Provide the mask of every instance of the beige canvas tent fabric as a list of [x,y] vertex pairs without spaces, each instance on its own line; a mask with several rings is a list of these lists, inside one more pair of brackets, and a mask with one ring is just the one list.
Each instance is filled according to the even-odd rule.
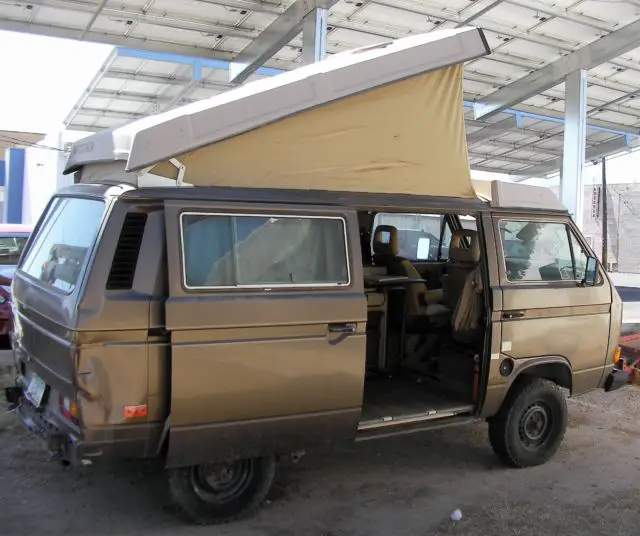
[[[476,195],[470,179],[463,115],[462,65],[456,65],[413,77],[320,106],[197,150],[175,157],[187,167],[184,181],[193,185],[333,190],[387,193],[404,193],[472,198]],[[168,162],[154,166],[151,172],[169,177],[176,177],[176,168]]]
[[491,199],[492,185],[493,181],[489,180],[480,180],[472,179],[472,184],[477,194],[489,200]]

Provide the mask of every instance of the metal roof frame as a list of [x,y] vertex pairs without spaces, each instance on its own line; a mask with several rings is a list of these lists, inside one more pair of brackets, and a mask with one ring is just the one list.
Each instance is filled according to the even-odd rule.
[[[322,56],[312,44],[316,27],[327,33],[326,54],[436,28],[451,28],[474,24],[484,29],[493,51],[490,57],[467,63],[465,74],[465,111],[471,167],[475,169],[519,177],[557,172],[562,151],[564,90],[561,86],[567,71],[594,66],[588,73],[587,158],[636,148],[640,131],[640,48],[640,21],[640,0],[617,0],[615,7],[577,0],[436,0],[425,3],[419,0],[270,0],[122,0],[117,4],[104,0],[14,0],[0,6],[0,29],[12,30],[105,43],[117,46],[66,119],[69,128],[93,130],[116,125],[227,90],[244,78],[253,79],[276,74]],[[230,62],[252,64],[235,80]],[[272,53],[265,67],[250,72]],[[324,16],[325,29],[315,23]],[[281,28],[279,32],[266,32],[267,28]]]

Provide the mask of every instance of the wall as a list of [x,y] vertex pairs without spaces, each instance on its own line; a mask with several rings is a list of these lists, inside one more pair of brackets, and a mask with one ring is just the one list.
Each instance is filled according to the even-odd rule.
[[[23,204],[22,213],[23,223],[30,224],[35,224],[51,196],[57,188],[58,176],[58,162],[60,158],[60,151],[36,147],[31,147],[26,150],[25,171],[25,179],[23,193]],[[45,145],[58,146],[57,136],[47,136],[41,143]]]
[[[612,184],[607,186],[607,216],[608,260],[611,270],[628,273],[640,273],[640,184],[636,183]],[[600,185],[584,187],[584,209],[583,231],[585,235],[589,237],[596,252],[600,257],[602,249],[602,189]]]
[[54,132],[46,136],[37,147],[31,147],[26,150],[25,177],[23,196],[23,223],[30,224],[36,223],[52,195],[60,188],[73,183],[72,177],[62,175],[67,156],[65,145],[90,134],[89,133],[71,132]]

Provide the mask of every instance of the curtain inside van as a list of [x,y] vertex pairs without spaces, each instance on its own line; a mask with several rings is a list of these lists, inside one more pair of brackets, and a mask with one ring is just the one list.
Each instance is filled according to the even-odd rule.
[[184,215],[183,220],[183,232],[186,282],[188,287],[273,286],[319,285],[343,285],[349,282],[345,245],[344,222],[340,219],[320,218],[207,215]]

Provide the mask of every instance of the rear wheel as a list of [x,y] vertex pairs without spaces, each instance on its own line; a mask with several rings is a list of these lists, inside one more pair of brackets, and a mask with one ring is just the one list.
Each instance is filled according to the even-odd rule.
[[226,523],[248,516],[261,506],[271,487],[275,476],[275,462],[273,457],[267,457],[223,463],[209,464],[170,470],[169,479],[170,494],[179,516],[191,523],[204,525]]
[[561,391],[555,384],[543,379],[531,377],[522,379],[513,387],[498,413],[489,422],[489,438],[494,451],[501,461],[513,467],[529,467],[543,464],[554,455],[562,441],[566,430],[568,413],[565,399]]

